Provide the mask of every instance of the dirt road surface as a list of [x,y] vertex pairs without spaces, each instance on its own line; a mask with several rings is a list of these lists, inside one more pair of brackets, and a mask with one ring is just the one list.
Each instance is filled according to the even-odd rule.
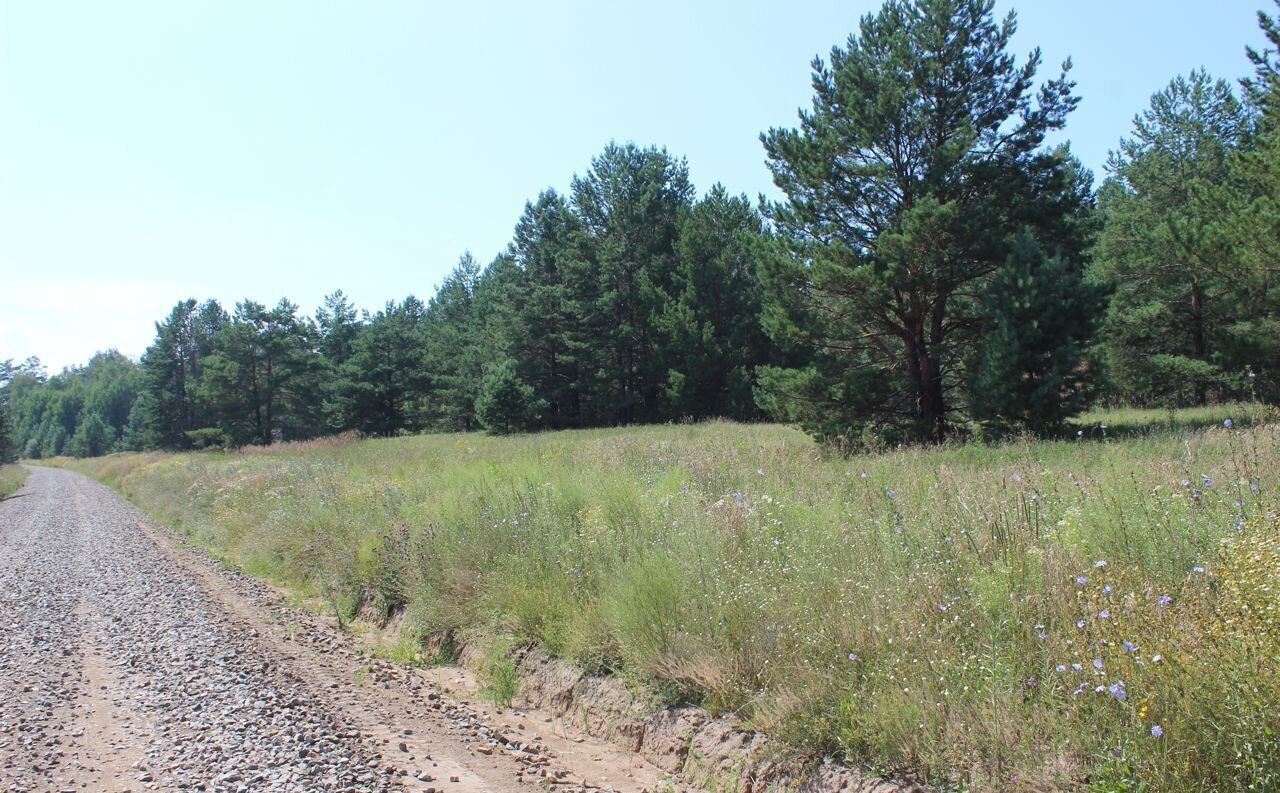
[[34,467],[23,491],[0,503],[0,791],[226,790],[231,791],[409,790],[454,793],[517,790],[641,790],[667,786],[660,773],[637,758],[571,734],[539,713],[500,711],[465,701],[464,672],[455,673],[462,695],[441,694],[441,673],[424,674],[365,656],[356,642],[332,629],[320,618],[290,607],[272,589],[245,575],[225,571],[200,551],[187,548],[108,488],[70,471]]

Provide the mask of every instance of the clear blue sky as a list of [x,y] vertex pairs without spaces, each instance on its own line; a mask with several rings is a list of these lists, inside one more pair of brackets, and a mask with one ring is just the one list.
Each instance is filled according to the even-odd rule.
[[[771,126],[794,126],[797,108],[810,102],[810,59],[844,40],[878,0],[571,2],[246,2],[80,2],[0,0],[0,358],[39,355],[55,371],[112,346],[136,357],[153,337],[153,322],[184,296],[274,301],[286,295],[311,313],[325,293],[341,287],[363,308],[414,293],[426,299],[465,249],[486,261],[503,249],[524,203],[546,187],[563,188],[610,139],[662,145],[686,158],[701,191],[718,181],[752,197],[772,190],[757,134]],[[1083,101],[1066,135],[1085,163],[1097,171],[1153,91],[1196,66],[1233,80],[1249,72],[1243,46],[1261,43],[1254,14],[1271,0],[1022,0],[998,0],[1000,14],[1015,6],[1021,18],[1016,50],[1043,47],[1047,78],[1069,54]]]

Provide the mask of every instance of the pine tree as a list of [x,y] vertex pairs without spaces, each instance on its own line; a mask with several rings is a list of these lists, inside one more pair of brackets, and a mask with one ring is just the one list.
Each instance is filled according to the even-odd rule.
[[733,197],[717,183],[702,200],[680,214],[676,247],[676,270],[673,277],[673,298],[663,309],[662,321],[664,345],[663,356],[668,368],[666,395],[670,417],[724,417],[747,421],[760,415],[754,400],[755,368],[773,359],[775,352],[761,325],[761,304],[757,265],[758,242],[763,229],[761,219],[745,196]]
[[267,310],[262,304],[247,300],[238,304],[232,321],[220,330],[213,341],[213,352],[203,360],[204,373],[201,383],[201,394],[208,403],[217,426],[233,444],[269,444],[277,440],[291,440],[312,437],[321,431],[319,388],[322,365],[315,342],[315,332],[309,320],[297,316],[297,305],[282,299],[274,309]]
[[1019,228],[1070,227],[1061,219],[1069,174],[1062,156],[1043,147],[1046,134],[1062,128],[1076,102],[1066,72],[1036,89],[1039,50],[1020,65],[1008,51],[1017,24],[1013,13],[997,24],[991,0],[889,0],[878,13],[863,17],[858,33],[832,51],[829,63],[814,60],[814,108],[801,114],[799,130],[773,129],[761,136],[775,181],[788,201],[766,207],[777,232],[776,254],[763,259],[766,328],[779,344],[806,346],[813,358],[806,368],[767,368],[762,373],[763,402],[822,437],[873,436],[884,439],[942,439],[951,432],[952,414],[965,404],[963,362],[975,340],[978,294],[1008,253],[1009,240]]
[[479,264],[469,252],[464,254],[428,303],[425,318],[425,360],[427,373],[432,385],[431,424],[438,429],[449,431],[469,431],[477,428],[475,401],[483,374],[482,358],[478,353],[478,338],[486,331],[477,324],[475,295],[481,272]]
[[1083,353],[1092,333],[1099,295],[1096,289],[1084,283],[1081,271],[1063,256],[1048,257],[1030,233],[1024,232],[1015,239],[1011,253],[994,275],[983,298],[983,314],[989,326],[971,372],[970,396],[973,414],[992,434],[1026,431],[1043,436],[1060,432],[1068,418],[1084,409]]
[[215,300],[199,304],[193,298],[177,303],[166,320],[156,323],[156,338],[143,355],[142,362],[149,398],[144,405],[152,411],[151,415],[138,417],[137,427],[146,427],[147,433],[158,437],[161,446],[184,449],[188,443],[186,432],[207,425],[198,394],[201,380],[203,359],[211,353],[213,339],[228,322],[227,315]]
[[353,342],[349,356],[338,369],[334,390],[344,424],[365,434],[388,436],[420,429],[424,424],[429,381],[424,359],[425,349],[424,329],[426,308],[417,298],[410,296],[399,304],[388,303],[383,310],[368,318]]
[[323,304],[316,312],[316,323],[318,334],[318,346],[323,362],[325,373],[321,387],[323,406],[322,411],[327,429],[335,432],[352,428],[349,417],[343,413],[343,401],[340,393],[344,380],[342,368],[352,356],[356,340],[362,329],[358,313],[342,290],[336,290],[324,298]]
[[510,345],[521,377],[547,405],[545,416],[548,426],[556,429],[593,423],[591,396],[595,393],[593,350],[598,341],[589,321],[596,301],[595,279],[584,254],[584,228],[568,201],[550,189],[541,194],[535,202],[527,204],[516,229],[508,252],[519,271],[518,287],[511,291],[513,323]]
[[1134,131],[1111,156],[1108,165],[1110,175],[1099,195],[1103,224],[1090,275],[1113,291],[1102,334],[1109,375],[1121,393],[1140,402],[1204,403],[1212,394],[1227,392],[1241,375],[1222,358],[1222,329],[1233,320],[1237,305],[1229,296],[1235,276],[1222,246],[1210,242],[1221,212],[1206,198],[1215,186],[1229,181],[1229,159],[1248,134],[1250,122],[1245,107],[1237,100],[1230,86],[1200,70],[1176,79],[1152,97],[1150,107],[1134,120]]
[[75,433],[69,440],[66,447],[66,453],[72,456],[83,458],[100,456],[110,451],[114,441],[111,436],[109,427],[99,414],[91,413],[78,426]]
[[659,419],[667,371],[662,354],[666,341],[661,334],[660,317],[674,290],[677,226],[680,213],[689,206],[693,195],[687,164],[661,149],[611,143],[593,162],[588,174],[572,181],[573,205],[585,228],[584,253],[595,271],[596,302],[587,322],[597,331],[597,379],[605,390],[596,400],[602,421],[617,425]]
[[490,434],[504,435],[528,429],[538,421],[538,415],[546,403],[536,398],[532,388],[520,379],[513,361],[507,360],[496,366],[484,379],[476,403],[476,410],[479,421]]

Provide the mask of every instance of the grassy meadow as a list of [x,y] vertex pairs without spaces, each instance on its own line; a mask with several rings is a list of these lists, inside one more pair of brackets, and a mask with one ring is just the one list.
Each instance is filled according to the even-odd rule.
[[7,498],[19,490],[24,484],[28,474],[24,468],[16,465],[0,465],[0,500]]
[[1280,790],[1280,427],[1262,407],[1233,406],[1184,412],[1114,411],[1086,416],[1072,440],[901,449],[850,458],[831,457],[802,433],[779,426],[723,423],[555,433],[509,438],[449,434],[362,441],[344,438],[227,453],[121,455],[66,463],[119,488],[148,511],[239,566],[329,604],[343,619],[404,617],[400,656],[420,661],[420,639],[442,630],[503,649],[534,642],[591,669],[621,674],[667,702],[695,702],[777,735],[799,751],[825,754],[962,790]]

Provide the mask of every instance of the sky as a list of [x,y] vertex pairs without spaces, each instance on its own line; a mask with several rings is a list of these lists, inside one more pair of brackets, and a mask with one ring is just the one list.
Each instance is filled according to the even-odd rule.
[[[732,192],[776,197],[757,136],[770,127],[795,127],[797,109],[811,104],[810,62],[846,41],[861,16],[880,7],[878,0],[648,0],[641,2],[359,0],[112,1],[0,0],[0,360],[38,355],[53,373],[111,347],[138,357],[154,336],[154,326],[180,298],[216,298],[229,309],[245,297],[271,305],[286,296],[309,314],[336,288],[368,310],[413,293],[426,300],[465,250],[486,262],[504,249],[526,201],[550,186],[562,191],[610,140],[660,145],[686,159],[700,193],[719,181]],[[1043,51],[1042,79],[1053,77],[1068,56],[1082,101],[1063,135],[1096,174],[1153,92],[1196,67],[1232,81],[1251,72],[1244,45],[1262,46],[1255,13],[1270,0],[997,0],[997,12],[1019,11],[1015,52]]]

